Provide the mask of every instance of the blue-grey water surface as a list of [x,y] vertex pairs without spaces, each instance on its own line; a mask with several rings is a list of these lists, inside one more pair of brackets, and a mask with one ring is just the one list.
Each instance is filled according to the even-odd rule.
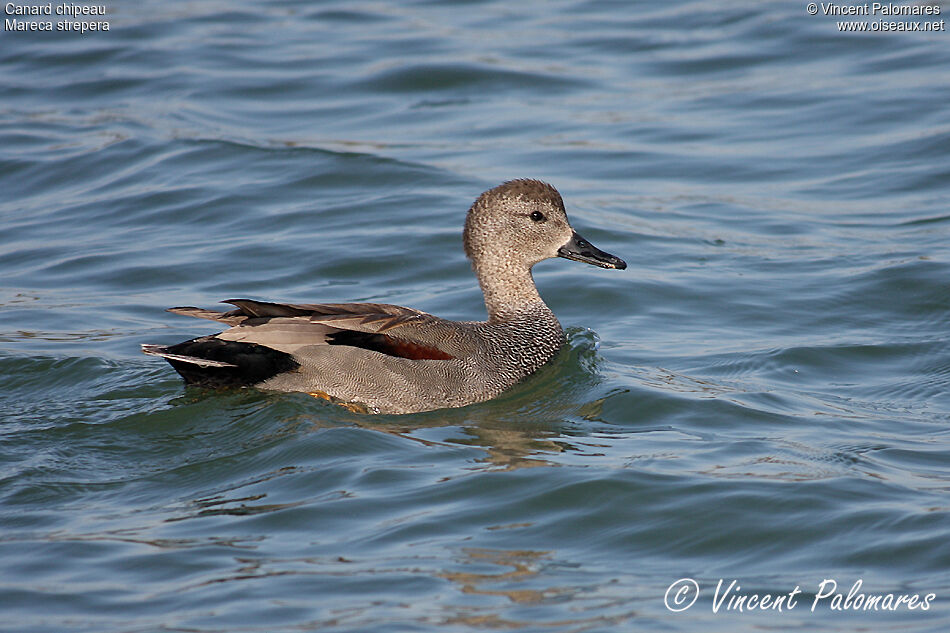
[[[117,1],[107,5],[109,32],[0,34],[0,629],[23,633],[104,632],[463,631],[950,631],[950,36],[945,31],[841,34],[833,17],[808,14],[805,2],[465,2]],[[458,320],[485,318],[481,295],[461,248],[463,214],[480,191],[515,177],[542,178],[559,187],[578,232],[629,263],[627,271],[607,271],[560,259],[535,267],[538,288],[568,330],[568,348],[540,373],[493,402],[412,416],[364,416],[300,394],[186,389],[165,361],[139,354],[140,343],[171,343],[215,331],[213,324],[162,312],[169,305],[205,306],[233,297],[304,302],[373,301],[408,305]],[[787,596],[782,609],[751,610],[714,599],[718,581],[739,585],[730,595]]]

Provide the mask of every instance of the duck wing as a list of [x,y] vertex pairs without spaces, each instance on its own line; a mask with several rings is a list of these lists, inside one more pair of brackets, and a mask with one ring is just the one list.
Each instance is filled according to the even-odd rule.
[[473,333],[465,324],[446,320],[418,310],[389,304],[367,303],[323,304],[295,304],[264,302],[246,299],[234,299],[224,302],[236,306],[236,310],[221,312],[189,307],[169,309],[174,313],[217,321],[233,327],[215,336],[219,339],[258,344],[290,354],[310,345],[342,345],[367,349],[392,356],[416,360],[449,360],[473,354],[477,347]]

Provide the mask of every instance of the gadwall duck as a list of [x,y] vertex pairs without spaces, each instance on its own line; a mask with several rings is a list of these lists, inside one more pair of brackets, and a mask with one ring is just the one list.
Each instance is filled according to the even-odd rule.
[[305,392],[363,412],[404,414],[465,405],[492,399],[539,369],[559,351],[565,339],[560,323],[539,295],[530,272],[533,265],[548,258],[562,257],[607,268],[626,269],[625,261],[596,248],[571,229],[559,191],[544,182],[524,179],[507,182],[481,194],[469,209],[464,228],[464,247],[484,294],[488,321],[453,322],[407,307],[370,303],[324,304],[282,304],[243,299],[226,301],[238,309],[222,312],[190,307],[169,308],[172,313],[213,320],[231,326],[225,331],[169,346],[143,345],[143,353],[165,358],[187,383],[207,387],[252,386],[263,389]]

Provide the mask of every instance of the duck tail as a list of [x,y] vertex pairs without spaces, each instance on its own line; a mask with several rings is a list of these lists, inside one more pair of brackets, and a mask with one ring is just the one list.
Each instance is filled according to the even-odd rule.
[[239,324],[246,320],[249,316],[238,310],[234,310],[225,312],[205,309],[187,306],[188,307],[177,307],[169,308],[165,311],[180,315],[210,320],[234,326]]
[[176,361],[202,367],[234,368],[239,366],[234,364],[220,361],[173,353],[169,351],[167,346],[151,344],[142,344],[141,349],[144,354],[160,357],[170,361]]

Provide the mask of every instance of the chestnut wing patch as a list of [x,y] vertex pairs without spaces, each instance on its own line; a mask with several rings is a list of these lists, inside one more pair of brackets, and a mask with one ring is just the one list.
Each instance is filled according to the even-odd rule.
[[343,345],[362,348],[392,356],[414,360],[452,360],[456,358],[435,347],[411,342],[383,334],[363,332],[350,330],[341,330],[327,335],[326,340],[329,345]]

